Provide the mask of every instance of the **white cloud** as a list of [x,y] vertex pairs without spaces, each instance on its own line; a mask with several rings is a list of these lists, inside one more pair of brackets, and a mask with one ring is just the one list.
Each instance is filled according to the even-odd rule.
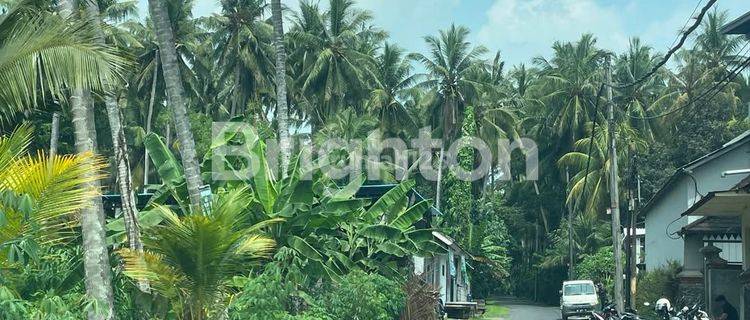
[[532,57],[540,55],[546,55],[551,52],[551,44],[555,41],[571,41],[576,40],[584,33],[592,33],[596,36],[601,47],[612,50],[621,50],[627,46],[628,40],[624,32],[623,13],[627,8],[608,7],[591,0],[496,0],[487,12],[487,22],[479,30],[477,37],[477,42],[482,43],[492,49],[500,49],[506,58],[513,63],[526,62]]

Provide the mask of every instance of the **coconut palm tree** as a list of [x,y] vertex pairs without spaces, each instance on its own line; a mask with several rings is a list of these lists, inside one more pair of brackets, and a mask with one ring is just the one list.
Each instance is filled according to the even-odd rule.
[[[521,95],[517,94],[510,83],[505,79],[503,70],[504,64],[498,51],[492,60],[478,63],[470,74],[470,78],[480,85],[479,95],[474,104],[474,119],[477,136],[489,146],[494,160],[500,161],[499,157],[504,155],[499,153],[498,140],[518,140],[519,136],[517,128],[519,124],[518,118],[521,109],[527,101]],[[472,192],[477,199],[481,196],[486,176],[472,183]],[[474,152],[474,168],[480,164],[481,158],[479,152]],[[507,156],[510,150],[505,150]]]
[[727,24],[728,20],[728,12],[715,10],[706,14],[706,18],[701,24],[701,31],[696,38],[696,47],[701,58],[701,62],[706,68],[715,70],[717,78],[725,75],[731,68],[741,63],[744,59],[737,51],[743,42],[742,38],[725,34],[721,30],[723,26]]
[[179,148],[184,169],[191,206],[195,210],[200,210],[201,197],[200,188],[203,184],[197,159],[195,144],[187,113],[187,99],[183,85],[177,52],[175,48],[175,39],[166,5],[163,1],[155,0],[149,0],[149,9],[157,40],[166,89],[176,133],[179,141]]
[[293,59],[300,58],[302,73],[299,80],[302,92],[313,95],[317,101],[312,119],[314,124],[318,125],[322,124],[339,110],[348,106],[357,106],[367,93],[367,85],[372,79],[373,57],[362,50],[360,39],[383,38],[385,33],[367,26],[372,19],[371,13],[354,9],[354,0],[330,0],[328,11],[322,14],[318,12],[318,6],[303,2],[301,8],[302,13],[290,34],[291,39],[299,43],[297,50],[304,51],[295,53]]
[[559,145],[563,150],[574,143],[583,133],[584,125],[592,118],[596,93],[600,83],[598,80],[601,75],[599,71],[605,52],[596,47],[596,39],[590,34],[585,34],[577,42],[569,43],[555,42],[553,46],[554,54],[550,60],[541,57],[535,58],[535,63],[541,70],[541,76],[548,88],[543,99],[545,105],[553,109],[551,124],[561,142]]
[[[124,63],[111,49],[97,43],[90,26],[46,13],[18,4],[0,16],[0,30],[4,30],[0,38],[0,78],[6,83],[0,91],[1,104],[6,108],[2,113],[6,119],[26,107],[35,107],[40,93],[47,91],[60,98],[64,88],[74,88],[71,101],[77,152],[90,153],[95,150],[95,132],[88,108],[83,99],[85,91],[91,89],[100,91],[117,82],[119,73]],[[109,262],[104,235],[104,215],[99,198],[95,197],[82,209],[81,224],[84,241],[84,263],[87,294],[106,309],[104,319],[112,315],[113,305],[109,274]],[[99,191],[99,182],[94,171],[85,174],[83,187]],[[90,311],[89,318],[99,318],[103,316]],[[65,12],[74,12],[70,5]]]
[[[67,87],[78,87],[101,91],[106,81],[113,82],[117,80],[124,64],[124,60],[118,57],[113,50],[96,44],[89,33],[90,29],[81,23],[68,21],[44,12],[38,13],[36,8],[17,4],[0,15],[0,57],[0,79],[5,83],[0,90],[0,119],[6,122],[12,120],[20,112],[40,106],[39,102],[46,92],[61,100]],[[46,75],[40,78],[39,74]]]
[[[664,95],[666,87],[665,73],[661,72],[645,81],[637,85],[618,90],[617,104],[623,106],[627,122],[640,131],[653,142],[660,131],[659,118],[652,118],[659,109],[653,106],[660,103],[660,99],[668,98]],[[643,44],[638,38],[632,38],[626,52],[618,58],[615,64],[614,78],[617,83],[631,83],[641,78],[653,68],[661,57],[652,53],[652,48]]]
[[480,85],[468,77],[477,59],[488,50],[482,46],[472,47],[468,41],[469,29],[462,26],[451,25],[449,29],[440,31],[439,36],[426,36],[425,40],[429,48],[429,55],[414,53],[409,56],[423,64],[427,72],[420,76],[424,79],[418,85],[423,88],[435,90],[438,98],[432,110],[432,122],[442,133],[443,142],[439,155],[438,180],[436,184],[436,207],[440,208],[442,168],[444,149],[459,133],[463,125],[464,107],[473,100],[477,95]]
[[119,251],[125,262],[125,274],[133,279],[150,282],[154,291],[168,300],[178,319],[194,320],[213,319],[223,312],[230,299],[230,280],[235,276],[245,275],[254,267],[259,266],[262,260],[270,257],[275,246],[275,241],[263,233],[270,226],[283,220],[271,219],[255,222],[251,209],[253,197],[250,189],[246,186],[217,195],[209,212],[182,212],[178,214],[168,207],[157,205],[154,210],[163,219],[162,223],[145,230],[144,235],[145,254],[129,249],[124,249]]
[[215,62],[221,67],[220,82],[229,84],[226,95],[230,97],[230,117],[245,111],[249,100],[259,100],[260,95],[269,91],[272,62],[272,48],[270,44],[273,30],[271,26],[263,20],[263,16],[267,10],[267,6],[264,0],[223,0],[221,4],[222,12],[203,20],[203,24],[207,26],[213,37],[212,42],[215,46]]
[[[574,207],[581,208],[581,212],[592,217],[601,217],[609,205],[610,197],[608,189],[609,171],[611,160],[608,156],[608,146],[607,124],[601,115],[596,130],[591,122],[586,124],[586,136],[574,143],[573,150],[563,155],[557,162],[562,171],[571,170],[572,175],[568,183],[568,191],[566,202],[569,206],[576,201],[586,201]],[[626,123],[617,123],[619,159],[620,163],[628,158],[626,154],[644,150],[646,146],[640,133]],[[595,129],[594,135],[591,131]]]
[[282,177],[286,177],[287,171],[290,161],[292,149],[291,142],[289,139],[289,129],[288,117],[289,117],[286,76],[287,78],[286,63],[287,57],[284,42],[283,18],[281,4],[281,0],[271,0],[272,14],[272,20],[274,32],[274,45],[276,52],[275,76],[276,92],[278,137],[280,141],[279,145],[281,153],[281,167]]
[[[135,193],[132,184],[128,146],[124,132],[122,118],[119,105],[113,91],[114,87],[108,83],[107,93],[103,96],[106,108],[114,152],[114,170],[117,174],[117,179],[122,205],[122,210],[130,248],[137,250],[142,250],[142,245],[140,239],[140,233],[138,225],[137,211],[135,199]],[[104,29],[100,20],[101,14],[97,3],[93,2],[87,2],[85,6],[87,14],[91,22],[92,27],[96,36],[95,41],[102,46],[106,46]]]
[[410,88],[414,82],[414,77],[411,73],[412,68],[410,59],[404,55],[404,50],[395,44],[385,43],[382,48],[380,53],[375,58],[375,67],[373,71],[377,80],[370,94],[370,98],[368,102],[368,109],[371,114],[375,115],[379,118],[380,128],[384,133],[397,134],[402,130],[411,130],[415,128],[413,120],[401,100],[404,96],[406,90]]

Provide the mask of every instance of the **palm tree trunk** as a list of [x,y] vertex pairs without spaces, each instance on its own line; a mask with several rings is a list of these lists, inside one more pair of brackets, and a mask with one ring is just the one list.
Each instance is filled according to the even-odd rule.
[[[81,211],[81,225],[83,241],[83,259],[86,291],[88,296],[106,307],[106,314],[100,314],[94,311],[88,313],[88,320],[105,320],[114,319],[113,294],[111,284],[109,257],[106,244],[105,219],[101,197],[93,197],[89,206]],[[89,118],[83,90],[73,88],[73,93],[70,98],[71,110],[73,117],[76,150],[80,153],[95,153],[94,139],[91,135],[89,122],[93,120]],[[92,190],[100,190],[100,184],[98,180],[84,186]],[[93,171],[86,174],[95,174]]]
[[82,89],[81,100],[85,107],[86,112],[88,121],[87,122],[87,129],[92,140],[93,150],[98,150],[98,137],[95,125],[96,121],[95,112],[92,98],[91,93],[88,89]]
[[[87,319],[92,320],[107,320],[114,319],[114,300],[111,282],[109,255],[106,244],[105,217],[101,197],[93,197],[88,205],[81,213],[81,227],[83,247],[84,282],[87,296],[106,308],[102,314],[93,310],[88,312]],[[81,153],[96,153],[96,136],[94,120],[89,101],[87,97],[88,93],[81,89],[73,88],[70,98],[71,111],[73,119],[76,152]],[[59,13],[67,19],[74,11],[74,3],[70,0],[60,0]],[[98,179],[83,186],[88,189],[98,191],[102,188]],[[93,171],[85,174],[95,174]]]
[[274,30],[274,44],[276,51],[276,76],[275,80],[276,84],[277,118],[277,122],[279,133],[279,144],[281,156],[281,176],[286,177],[291,155],[291,144],[289,140],[288,108],[287,101],[286,72],[286,55],[284,42],[283,19],[280,0],[271,0],[272,14],[272,18]]
[[[154,106],[155,100],[157,79],[158,75],[158,71],[159,53],[157,49],[154,60],[154,68],[152,78],[152,83],[146,121],[146,134],[151,133],[151,126],[153,115]],[[149,184],[150,161],[149,160],[148,149],[144,147],[144,186]]]
[[441,144],[441,147],[439,152],[438,167],[438,173],[436,185],[436,201],[435,206],[438,211],[440,210],[441,198],[442,171],[444,158],[444,145]]
[[50,158],[54,158],[57,154],[58,145],[59,137],[59,125],[60,113],[56,111],[52,113],[51,127],[50,148],[49,155],[50,153]]
[[[233,82],[234,82],[233,86],[234,86],[232,98],[232,103],[230,111],[230,118],[237,115],[237,107],[240,99],[239,94],[240,88],[239,90],[240,84],[240,67],[239,61],[235,63],[234,70]],[[239,57],[239,53],[238,54]]]
[[174,38],[169,17],[163,1],[157,0],[149,0],[149,9],[157,38],[167,94],[172,114],[176,132],[180,145],[179,149],[186,179],[192,210],[200,212],[200,188],[202,184],[199,167],[196,154],[195,145],[188,117],[183,86],[178,63]]
[[[116,98],[111,92],[105,94],[104,98],[114,151],[117,179],[121,200],[123,216],[126,231],[129,244],[129,248],[141,252],[143,248],[140,238],[140,233],[138,224],[135,194],[132,185],[129,157],[126,140],[122,126],[121,115]],[[95,2],[87,1],[86,6],[87,13],[95,32],[95,38],[96,42],[102,45],[106,45],[104,36],[99,19],[100,14],[98,6]]]

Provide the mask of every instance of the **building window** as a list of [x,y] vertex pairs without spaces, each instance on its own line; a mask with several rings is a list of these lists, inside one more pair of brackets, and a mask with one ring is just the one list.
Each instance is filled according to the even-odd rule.
[[445,276],[445,266],[443,265],[441,265],[441,276]]

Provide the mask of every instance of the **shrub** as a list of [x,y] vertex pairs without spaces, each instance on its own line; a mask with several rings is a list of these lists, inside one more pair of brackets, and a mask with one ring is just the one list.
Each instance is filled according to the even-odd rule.
[[611,297],[614,290],[614,284],[613,280],[614,272],[614,260],[612,247],[602,247],[595,254],[585,255],[577,267],[576,271],[579,279],[586,279],[594,281],[594,283],[601,283],[607,291],[608,296]]
[[643,302],[648,302],[653,305],[655,301],[663,297],[669,299],[673,304],[677,295],[678,285],[677,274],[682,270],[677,262],[670,262],[667,266],[650,272],[640,274],[638,278],[638,283],[636,295],[636,305],[644,319],[656,319],[656,315],[654,311],[653,307],[647,307],[643,306]]
[[330,316],[335,319],[370,320],[388,320],[397,319],[405,304],[405,294],[400,283],[377,274],[370,274],[360,271],[355,271],[343,277],[341,281],[322,293],[318,305],[324,306]]
[[243,283],[241,292],[232,300],[229,311],[230,319],[265,320],[283,320],[288,319],[289,315],[287,311],[287,306],[290,300],[290,296],[292,289],[289,285],[281,281],[279,276],[271,274],[263,274],[253,278],[235,278],[236,282]]

